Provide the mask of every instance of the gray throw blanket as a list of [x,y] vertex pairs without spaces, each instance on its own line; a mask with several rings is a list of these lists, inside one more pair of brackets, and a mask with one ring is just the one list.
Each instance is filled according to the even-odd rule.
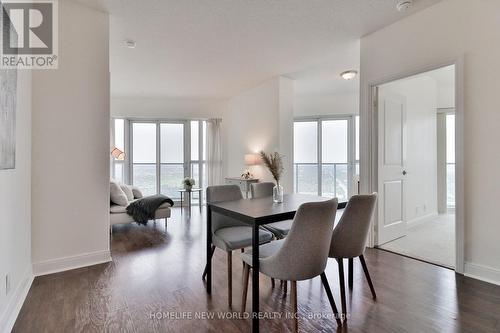
[[164,203],[169,203],[172,207],[175,203],[169,197],[162,195],[152,195],[137,200],[129,204],[126,209],[128,215],[132,216],[135,221],[140,224],[146,225],[148,221],[154,219],[156,210]]

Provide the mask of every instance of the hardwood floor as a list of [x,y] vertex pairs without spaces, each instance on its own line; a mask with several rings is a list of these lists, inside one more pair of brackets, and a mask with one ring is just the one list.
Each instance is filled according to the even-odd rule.
[[[210,298],[206,293],[201,276],[205,262],[205,236],[204,219],[194,207],[192,217],[174,209],[165,234],[163,221],[146,226],[120,225],[115,227],[111,243],[113,262],[36,278],[14,327],[13,332],[249,332],[250,320],[239,318],[243,268],[237,253],[233,257],[233,309],[229,309],[227,303],[227,255],[216,249],[214,256],[213,294]],[[373,300],[358,259],[354,260],[353,291],[347,290],[347,311],[350,317],[346,326],[338,328],[319,277],[312,280],[297,283],[299,326],[301,332],[500,332],[500,287],[457,275],[453,271],[382,251],[368,248],[365,257],[377,294],[377,301]],[[261,332],[292,332],[293,319],[284,317],[291,312],[290,291],[284,297],[283,286],[279,283],[272,289],[270,279],[261,276],[261,309],[279,318],[261,320]],[[337,262],[330,259],[326,273],[338,308],[340,308]],[[215,315],[213,319],[193,319],[197,316]],[[217,316],[227,315],[230,310],[233,319],[222,319]],[[247,301],[247,311],[250,307],[251,293]]]

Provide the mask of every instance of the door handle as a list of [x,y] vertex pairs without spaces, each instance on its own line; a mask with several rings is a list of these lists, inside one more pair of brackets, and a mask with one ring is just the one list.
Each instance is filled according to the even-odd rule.
[[407,171],[405,170],[403,170],[402,174],[405,175],[407,175]]

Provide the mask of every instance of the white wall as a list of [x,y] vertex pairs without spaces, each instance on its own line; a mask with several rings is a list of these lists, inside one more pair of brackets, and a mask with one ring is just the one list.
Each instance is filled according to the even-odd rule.
[[454,82],[451,84],[447,84],[438,82],[438,86],[437,107],[440,108],[454,108],[455,106],[455,87]]
[[[32,280],[31,259],[31,119],[32,115],[31,108],[31,71],[25,70],[18,70],[17,95],[16,126],[16,165],[14,170],[0,170],[0,332],[9,331],[13,325]],[[6,294],[6,274],[10,279],[10,292]]]
[[155,98],[113,97],[111,100],[111,113],[112,117],[162,119],[199,119],[218,118],[222,116],[227,106],[227,100],[207,99],[181,99]]
[[280,77],[279,80],[279,100],[278,98],[279,106],[278,112],[279,118],[278,130],[279,132],[279,150],[283,157],[284,173],[282,181],[281,179],[281,184],[287,192],[293,192],[293,132],[294,110],[294,83],[290,78]]
[[[361,77],[362,97],[367,95],[366,87],[369,82],[379,80],[405,72],[414,71],[464,55],[465,82],[464,87],[464,115],[465,131],[464,135],[465,171],[465,269],[465,273],[500,284],[500,243],[497,238],[500,233],[497,208],[500,197],[500,174],[494,171],[500,168],[500,156],[497,145],[500,140],[498,102],[498,88],[500,84],[500,44],[496,43],[500,29],[500,21],[497,16],[500,11],[500,2],[496,0],[473,1],[465,0],[446,0],[361,39]],[[364,151],[364,159],[369,157],[368,151]]]
[[[228,102],[227,112],[223,120],[225,150],[225,176],[238,177],[247,168],[244,164],[244,155],[248,153],[257,153],[263,150],[267,152],[278,151],[285,156],[285,172],[283,181],[285,192],[293,192],[293,172],[291,164],[292,160],[292,141],[291,132],[293,125],[293,83],[290,79],[276,77],[261,84],[232,98]],[[265,181],[272,181],[272,177],[264,166],[253,166],[250,171],[257,177]]]
[[437,85],[435,80],[426,76],[419,76],[396,81],[381,86],[379,90],[401,95],[406,98],[406,169],[408,173],[405,179],[406,184],[405,203],[405,218],[409,224],[423,217],[437,214],[437,115],[436,111],[437,105]]
[[344,93],[340,92],[339,93],[325,94],[296,95],[294,99],[294,116],[297,117],[313,116],[336,115],[359,114],[359,92],[348,92]]
[[41,70],[33,72],[33,122],[32,217],[32,255],[35,274],[41,274],[109,260],[109,133],[109,32],[108,15],[69,1],[59,1],[59,70]]

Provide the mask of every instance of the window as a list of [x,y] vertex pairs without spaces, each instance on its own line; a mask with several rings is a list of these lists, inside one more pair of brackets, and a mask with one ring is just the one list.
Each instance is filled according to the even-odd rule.
[[150,195],[157,194],[157,124],[153,123],[132,123],[132,183],[140,188],[144,195]]
[[[196,183],[195,187],[207,188],[206,175],[206,121],[190,121],[191,145],[190,172],[192,177]],[[200,201],[199,193],[193,193],[193,203]],[[201,200],[204,201],[204,192],[203,190]]]
[[[111,125],[112,127],[111,132],[112,134],[111,139],[111,143],[112,147],[116,147],[125,153],[125,119],[112,119]],[[125,182],[125,160],[118,160],[112,157],[111,158],[111,177],[115,180],[119,182]]]
[[160,193],[168,196],[173,199],[180,199],[180,194],[178,190],[181,186],[184,175],[184,123],[160,123],[160,147],[161,153],[160,180]]
[[322,195],[328,197],[337,197],[341,203],[348,200],[349,189],[348,164],[348,120],[343,119],[339,120],[327,120],[321,122],[322,144],[322,166]]
[[294,190],[296,193],[313,194],[318,194],[318,141],[317,137],[318,133],[318,126],[316,121],[312,122],[308,121],[298,121],[294,123]]
[[455,209],[455,114],[447,114],[446,117],[446,173],[447,203],[448,209]]
[[353,175],[356,171],[354,163],[359,159],[359,150],[351,143],[357,141],[354,137],[358,131],[356,127],[356,116],[334,118],[332,117],[327,118],[296,120],[294,124],[294,191],[298,193],[319,195],[327,197],[337,197],[340,202],[347,202],[352,192]]
[[[146,196],[160,193],[166,195],[176,201],[181,200],[179,191],[182,187],[182,179],[189,176],[195,179],[196,187],[201,186],[206,187],[205,165],[206,151],[206,142],[205,138],[206,128],[206,121],[133,121],[123,122],[130,123],[130,177],[127,178],[127,163],[121,163],[122,170],[115,165],[117,172],[122,172],[125,176],[124,178],[130,179],[132,184],[138,186]],[[193,198],[193,203],[200,202],[197,193]],[[125,143],[128,139],[125,130],[122,138]]]

